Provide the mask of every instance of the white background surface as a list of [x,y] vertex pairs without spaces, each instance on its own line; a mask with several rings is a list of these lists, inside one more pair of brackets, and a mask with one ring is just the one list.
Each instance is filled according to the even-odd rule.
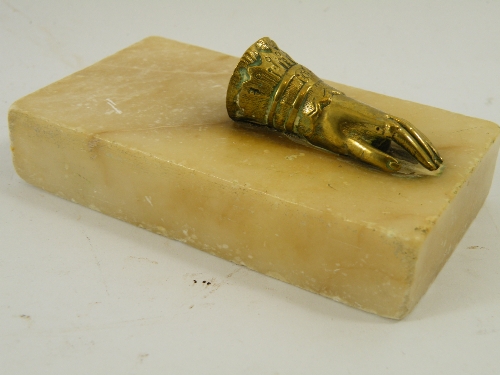
[[101,59],[145,37],[157,35],[240,56],[249,45],[261,36],[270,35],[281,47],[320,76],[343,83],[500,123],[500,1],[351,1],[291,1],[287,2],[241,1],[38,1],[0,1],[0,374],[492,374],[500,374],[500,173],[498,165],[488,200],[443,270],[411,315],[399,323],[365,313],[264,276],[61,199],[24,183],[15,173],[11,162],[7,123],[8,106],[17,99]]

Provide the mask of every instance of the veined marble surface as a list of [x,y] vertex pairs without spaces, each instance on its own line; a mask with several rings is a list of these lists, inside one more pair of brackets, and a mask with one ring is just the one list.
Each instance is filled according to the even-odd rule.
[[[0,363],[7,373],[245,373],[318,373],[375,374],[468,373],[497,374],[500,360],[496,354],[500,341],[499,253],[500,227],[499,165],[488,200],[446,266],[413,313],[399,324],[363,313],[271,279],[52,196],[21,181],[11,166],[6,116],[0,133],[1,151],[0,187],[2,246],[0,254]],[[14,100],[78,70],[149,35],[159,35],[238,56],[259,36],[268,35],[282,45],[298,43],[304,54],[293,56],[320,75],[343,83],[500,123],[499,100],[500,75],[496,72],[500,62],[498,17],[500,6],[494,2],[361,3],[302,2],[249,7],[248,2],[134,3],[130,2],[42,3],[0,2],[1,104],[4,115]],[[295,26],[314,18],[317,31]],[[262,14],[282,15],[272,22]],[[112,111],[121,109],[112,103],[103,103]]]

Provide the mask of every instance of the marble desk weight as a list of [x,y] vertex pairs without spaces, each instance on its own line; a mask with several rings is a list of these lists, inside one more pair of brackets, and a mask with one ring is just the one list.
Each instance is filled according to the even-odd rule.
[[225,99],[229,80],[239,58],[158,37],[150,37],[15,102],[8,113],[14,164],[18,174],[27,182],[63,198],[176,240],[270,276],[360,309],[398,320],[410,312],[435,278],[475,217],[488,194],[500,142],[498,126],[489,122],[331,82],[329,84],[355,99],[390,113],[396,113],[417,126],[431,139],[445,161],[445,168],[437,175],[394,175],[345,157],[293,143],[283,134],[246,127],[228,118]]

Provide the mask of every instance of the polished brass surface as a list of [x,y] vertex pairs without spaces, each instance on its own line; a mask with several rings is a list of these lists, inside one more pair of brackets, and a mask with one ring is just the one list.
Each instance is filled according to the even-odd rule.
[[229,116],[236,121],[243,121],[266,126],[293,136],[299,140],[313,146],[340,154],[352,156],[388,172],[398,171],[402,166],[397,159],[387,153],[392,140],[410,153],[422,166],[432,171],[438,169],[444,162],[425,135],[404,119],[391,115],[348,97],[343,93],[326,84],[307,68],[297,63],[268,37],[264,37],[252,45],[241,58],[229,82],[226,100],[226,105]]

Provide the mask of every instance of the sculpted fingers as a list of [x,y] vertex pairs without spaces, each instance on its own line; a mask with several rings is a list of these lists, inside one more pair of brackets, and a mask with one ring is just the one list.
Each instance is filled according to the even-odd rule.
[[398,161],[394,158],[390,156],[370,145],[360,141],[352,139],[347,139],[347,146],[350,154],[355,157],[365,162],[373,165],[387,172],[394,172],[398,171],[401,167]]
[[428,138],[411,124],[411,123],[403,119],[399,118],[389,115],[387,115],[388,118],[396,122],[417,142],[420,147],[424,149],[427,154],[433,161],[437,168],[443,163],[443,160]]
[[418,160],[424,167],[430,170],[435,170],[439,167],[436,163],[428,154],[418,143],[407,131],[403,129],[400,129],[394,133],[392,139]]
[[391,138],[402,147],[411,154],[426,168],[432,171],[439,168],[443,161],[428,139],[408,122],[407,121],[388,116],[389,120],[395,122],[395,126],[391,126],[392,137]]

